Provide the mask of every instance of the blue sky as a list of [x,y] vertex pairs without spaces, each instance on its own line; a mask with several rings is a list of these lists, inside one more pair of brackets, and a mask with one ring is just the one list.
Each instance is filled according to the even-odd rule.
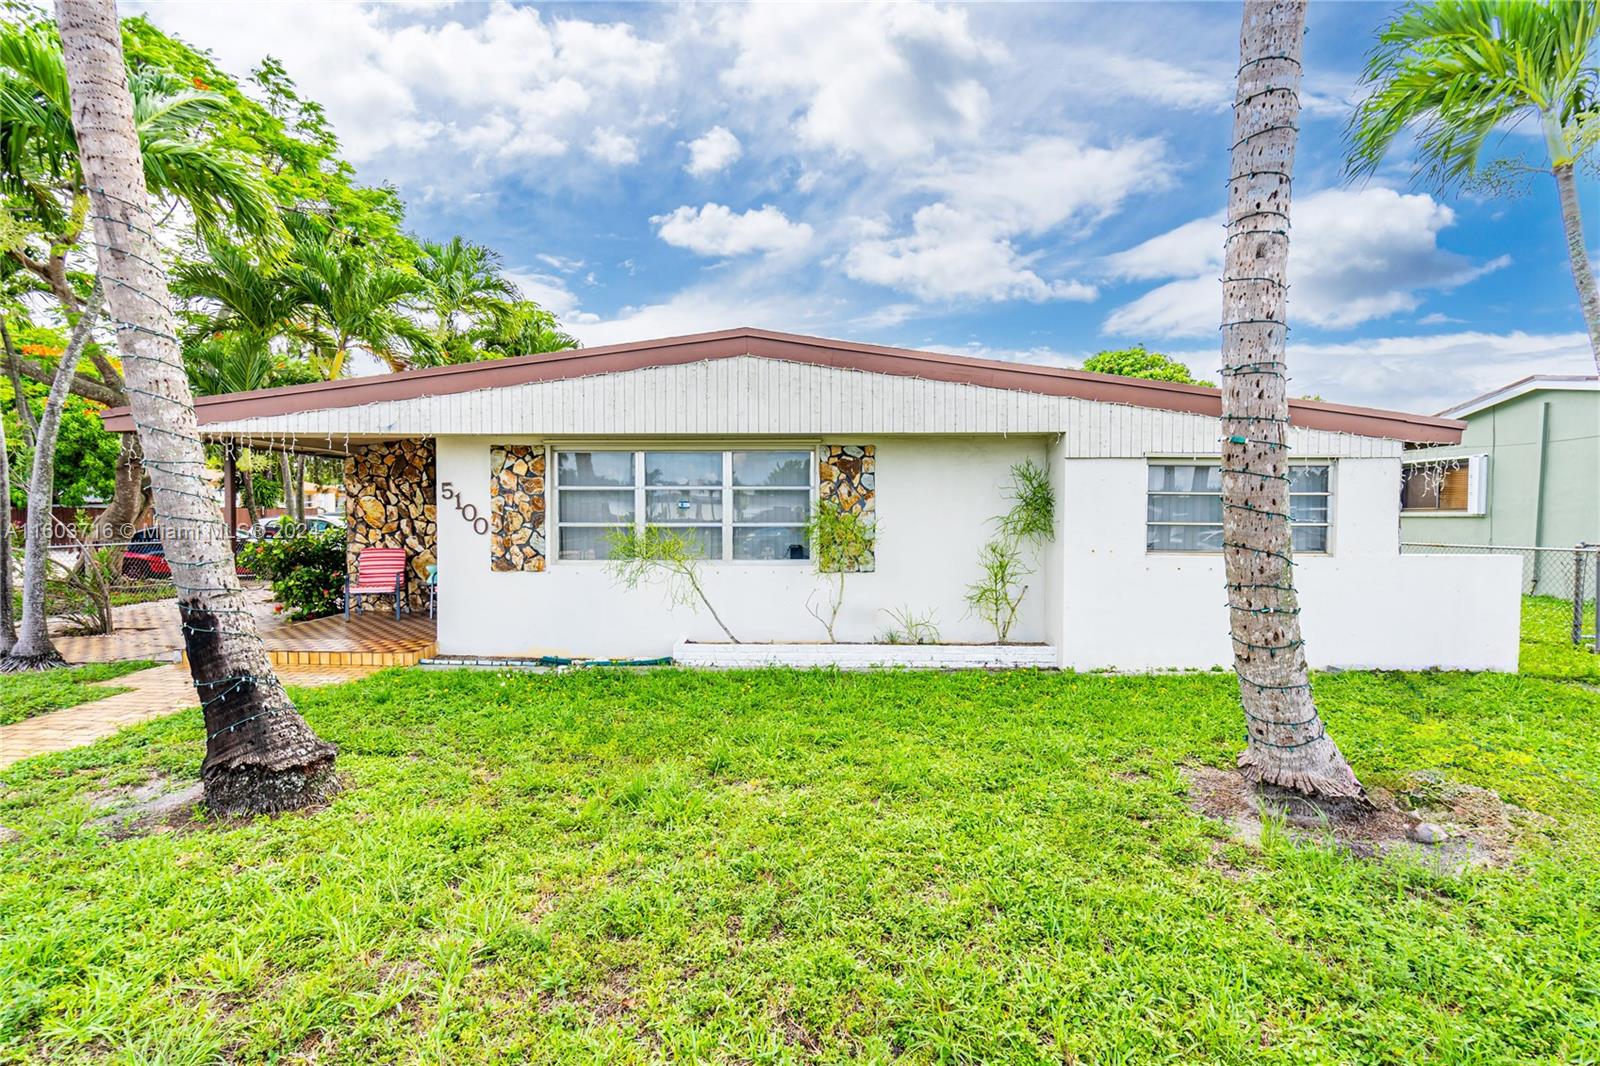
[[[498,249],[527,294],[549,305],[589,345],[743,325],[1069,366],[1101,349],[1140,342],[1184,357],[1202,374],[1216,367],[1217,273],[1239,14],[1237,3],[829,7],[416,4],[133,4],[241,74],[270,52],[329,113],[364,181],[395,183],[408,203],[410,226],[428,238],[459,232]],[[1291,257],[1291,363],[1297,392],[1345,402],[1433,411],[1532,372],[1583,372],[1591,364],[1566,260],[1551,179],[1536,175],[1518,197],[1445,196],[1412,183],[1403,150],[1375,179],[1353,187],[1340,179],[1341,133],[1365,50],[1389,5],[1312,3]],[[1592,246],[1600,246],[1600,198],[1591,179],[1582,188]],[[1502,151],[1537,153],[1536,138],[1512,131]]]

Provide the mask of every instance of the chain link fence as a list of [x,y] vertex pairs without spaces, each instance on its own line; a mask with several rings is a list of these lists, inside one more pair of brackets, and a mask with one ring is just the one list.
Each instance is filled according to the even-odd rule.
[[[46,569],[46,610],[53,620],[52,629],[83,633],[109,633],[115,630],[116,608],[174,597],[175,589],[161,542],[156,537],[136,535],[134,540],[114,542],[80,542],[50,545]],[[24,554],[16,544],[13,549],[13,610],[19,613]]]

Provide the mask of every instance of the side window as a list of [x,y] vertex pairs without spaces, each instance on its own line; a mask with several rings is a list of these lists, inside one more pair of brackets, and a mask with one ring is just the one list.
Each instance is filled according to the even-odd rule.
[[597,560],[607,558],[607,531],[632,526],[636,520],[637,452],[573,451],[557,453],[558,510],[557,543],[558,558],[565,560]]
[[[1188,463],[1150,463],[1147,476],[1147,550],[1151,552],[1218,552],[1222,551],[1223,515],[1220,467],[1210,464]],[[1326,463],[1293,463],[1290,468],[1290,501],[1291,529],[1294,551],[1310,554],[1328,553],[1333,499],[1331,466]]]
[[1485,494],[1483,481],[1487,456],[1458,456],[1440,459],[1407,461],[1402,465],[1401,506],[1406,513],[1437,513],[1463,515],[1480,515],[1485,513]]

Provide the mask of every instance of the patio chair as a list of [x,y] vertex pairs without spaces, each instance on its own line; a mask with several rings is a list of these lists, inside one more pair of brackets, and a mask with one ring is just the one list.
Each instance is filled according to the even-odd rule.
[[428,595],[428,616],[432,618],[436,617],[436,610],[438,583],[438,568],[436,564],[427,564],[425,582]]
[[364,548],[359,552],[356,563],[356,576],[353,585],[347,572],[344,602],[345,618],[350,618],[352,604],[358,596],[392,596],[394,600],[394,611],[396,619],[400,617],[405,598],[405,586],[408,566],[406,551],[401,548]]

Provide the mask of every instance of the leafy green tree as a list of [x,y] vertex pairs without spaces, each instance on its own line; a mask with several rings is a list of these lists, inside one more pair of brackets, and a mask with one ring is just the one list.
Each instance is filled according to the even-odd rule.
[[[68,81],[59,37],[51,23],[19,16],[0,26],[0,195],[18,233],[4,253],[54,297],[64,317],[79,313],[92,280],[87,276],[90,202],[79,160],[79,144],[71,119]],[[260,167],[213,136],[216,126],[229,120],[228,101],[173,71],[137,62],[128,64],[127,73],[144,182],[169,212],[180,204],[204,233],[230,229],[269,242],[280,239],[284,229]],[[90,345],[87,367],[74,368],[68,388],[81,397],[116,406],[129,400],[120,370],[109,355]],[[144,498],[136,467],[136,441],[122,441],[113,501],[102,518],[102,531],[131,523]],[[39,361],[24,359],[12,365],[20,375],[48,384],[54,373]]]
[[1149,351],[1142,345],[1136,345],[1128,348],[1102,351],[1084,362],[1082,369],[1089,372],[1207,386],[1212,386],[1213,382],[1194,378],[1188,366],[1163,354]]
[[514,302],[483,331],[479,339],[480,348],[487,357],[511,357],[547,353],[578,348],[580,344],[576,338],[564,331],[554,314],[532,301],[519,300]]
[[407,314],[408,305],[424,292],[424,284],[414,272],[394,265],[349,242],[318,243],[311,228],[297,239],[287,272],[304,309],[308,358],[323,380],[332,380],[344,375],[351,350],[365,350],[396,371],[426,360],[417,355],[431,350],[433,337]]
[[509,312],[517,290],[503,274],[499,254],[456,235],[445,242],[424,242],[414,266],[423,283],[416,304],[431,318],[433,343],[417,362],[436,365],[474,361],[482,357],[477,341],[481,331]]
[[1416,131],[1415,156],[1419,173],[1445,189],[1482,170],[1485,140],[1530,119],[1538,125],[1544,150],[1543,171],[1554,177],[1572,275],[1597,366],[1600,370],[1600,299],[1582,231],[1576,168],[1600,140],[1600,68],[1594,60],[1600,24],[1600,0],[1559,0],[1550,4],[1516,0],[1413,0],[1384,26],[1367,61],[1363,81],[1370,91],[1351,117],[1347,134],[1349,174],[1365,177],[1376,170],[1404,130]]

